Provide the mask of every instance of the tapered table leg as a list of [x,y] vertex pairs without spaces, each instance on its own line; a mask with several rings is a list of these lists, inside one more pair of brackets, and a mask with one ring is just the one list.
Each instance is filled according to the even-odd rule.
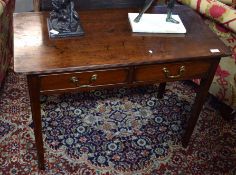
[[37,151],[38,165],[41,170],[43,170],[45,169],[44,162],[44,150],[43,146],[42,129],[41,113],[40,104],[40,86],[38,77],[35,75],[27,75],[28,86],[29,90],[30,100],[31,105],[32,117],[34,125],[34,131],[36,146]]
[[160,83],[158,89],[158,95],[156,96],[160,99],[164,97],[163,96],[165,91],[166,86],[166,82],[162,83]]
[[214,62],[211,67],[209,71],[205,77],[201,79],[200,88],[199,88],[196,96],[195,101],[192,108],[191,115],[187,123],[187,128],[183,138],[182,144],[185,148],[187,147],[189,142],[195,126],[199,117],[200,112],[208,94],[208,91],[211,84],[217,68],[220,58]]

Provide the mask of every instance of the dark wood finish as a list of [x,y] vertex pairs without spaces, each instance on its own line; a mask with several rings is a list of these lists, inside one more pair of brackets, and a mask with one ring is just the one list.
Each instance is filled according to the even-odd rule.
[[34,127],[35,142],[37,151],[38,163],[39,168],[43,170],[45,169],[44,162],[44,150],[43,146],[42,127],[41,115],[40,98],[40,82],[37,76],[33,75],[27,75],[27,79],[29,92],[30,98],[32,115]]
[[224,119],[225,120],[229,121],[234,120],[235,117],[236,119],[236,110],[233,109],[229,106],[224,103],[221,103],[219,107],[219,108],[221,115]]
[[158,97],[159,99],[163,98],[165,92],[166,82],[162,83],[160,83],[158,89]]
[[[208,59],[216,56],[223,56],[227,53],[229,53],[228,49],[203,22],[198,14],[187,7],[175,8],[175,13],[179,14],[187,30],[187,34],[183,36],[181,35],[170,35],[173,37],[164,37],[167,35],[142,35],[132,34],[127,16],[127,12],[137,12],[139,9],[127,9],[97,10],[85,11],[80,13],[80,18],[86,33],[85,36],[72,38],[50,40],[47,31],[47,26],[45,22],[48,15],[43,13],[24,13],[15,15],[15,19],[14,23],[15,31],[14,39],[17,47],[15,47],[15,63],[14,68],[16,72],[36,74],[50,73],[70,71],[80,71],[109,68],[150,64],[158,64],[178,61],[197,60],[202,59],[203,62]],[[151,12],[156,13],[165,12],[165,7],[161,8],[153,8]],[[218,53],[211,53],[210,49],[217,48],[221,51]],[[148,53],[150,49],[154,52],[152,54]]]
[[[14,17],[14,49],[15,53],[14,58],[14,68],[16,72],[28,74],[28,82],[31,101],[32,114],[35,126],[35,136],[38,155],[39,166],[42,170],[44,166],[43,143],[41,129],[41,121],[39,97],[41,93],[49,93],[66,92],[78,89],[81,91],[103,87],[122,86],[126,85],[131,86],[143,85],[157,82],[161,83],[159,90],[159,96],[162,97],[165,89],[166,82],[180,80],[190,79],[194,77],[203,79],[193,107],[192,113],[188,122],[188,127],[182,145],[187,146],[200,112],[215,70],[220,58],[231,54],[231,52],[210,30],[202,21],[200,16],[189,8],[181,6],[177,6],[174,13],[179,14],[187,30],[187,35],[177,35],[135,34],[131,32],[127,16],[127,12],[138,12],[138,9],[122,9],[81,11],[80,15],[86,35],[81,37],[50,40],[47,32],[46,19],[49,13],[30,13],[16,14]],[[175,78],[166,78],[163,72],[164,67],[168,68],[170,75],[178,75],[180,66],[186,66],[182,75]],[[153,13],[166,13],[166,7],[155,7],[149,10]],[[99,76],[95,82],[91,82],[91,77],[95,74]],[[79,83],[71,83],[72,76],[79,80]],[[220,49],[219,53],[211,53],[209,49]],[[152,49],[152,53],[148,52]]]
[[[94,71],[86,72],[82,72],[70,73],[46,75],[40,76],[41,82],[41,91],[67,89],[84,88],[83,84],[84,85],[88,85],[96,87],[96,86],[118,84],[127,84],[128,82],[128,77],[129,69],[125,68],[127,69],[117,69],[109,70],[111,69],[106,70]],[[76,77],[79,81],[77,85],[71,81],[71,77]],[[93,75],[97,75],[97,80],[93,82],[91,82],[91,78]]]
[[191,117],[187,123],[187,127],[186,132],[184,135],[182,143],[184,147],[187,147],[191,136],[197,121],[203,105],[207,96],[208,96],[208,91],[215,74],[218,64],[220,60],[220,57],[219,57],[215,59],[215,61],[210,68],[208,74],[203,78],[201,80],[200,86],[198,90],[199,91],[196,96],[195,101],[195,102],[193,105],[191,112]]
[[[189,78],[200,77],[205,75],[209,69],[212,63],[211,61],[207,61],[198,60],[194,61],[190,61],[180,62],[174,63],[162,64],[139,66],[135,68],[135,74],[134,81],[138,81],[136,82],[143,81],[145,82],[150,81],[156,81],[160,82],[173,81]],[[170,71],[170,75],[174,76],[179,74],[179,71],[182,65],[183,66],[185,67],[184,75],[179,78],[170,79],[172,78],[166,78],[166,77],[163,71],[163,68],[166,68]]]

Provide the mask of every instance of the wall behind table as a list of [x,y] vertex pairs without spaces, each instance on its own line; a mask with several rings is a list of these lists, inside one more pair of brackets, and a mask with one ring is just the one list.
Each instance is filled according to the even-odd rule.
[[[82,9],[91,9],[104,8],[121,7],[141,7],[143,4],[145,0],[74,0],[76,8],[81,10]],[[41,9],[43,10],[47,10],[51,9],[51,0],[42,0]]]

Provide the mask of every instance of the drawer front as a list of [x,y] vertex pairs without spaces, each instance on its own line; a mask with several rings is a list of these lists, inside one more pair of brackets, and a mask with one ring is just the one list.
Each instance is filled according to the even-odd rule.
[[206,62],[200,61],[197,61],[193,62],[189,62],[160,64],[155,65],[151,65],[139,66],[135,68],[134,81],[135,82],[146,82],[151,81],[164,82],[180,80],[189,79],[203,76],[209,69],[211,65],[210,61]]
[[41,87],[41,91],[60,90],[70,89],[79,88],[87,88],[99,86],[103,85],[122,84],[127,83],[128,79],[128,69],[111,69],[107,70],[96,71],[86,72],[78,72],[68,73],[58,74],[44,75],[40,77]]

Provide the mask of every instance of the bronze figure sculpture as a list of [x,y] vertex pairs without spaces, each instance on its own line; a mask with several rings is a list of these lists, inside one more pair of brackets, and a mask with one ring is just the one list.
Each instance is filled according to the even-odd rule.
[[[166,21],[169,22],[175,23],[177,24],[180,22],[176,20],[172,17],[172,11],[174,7],[175,3],[175,0],[169,0],[167,3],[167,16]],[[138,23],[140,20],[142,16],[148,9],[154,1],[155,0],[146,0],[144,4],[144,6],[142,10],[139,14],[134,20],[134,22]]]
[[75,11],[74,4],[73,0],[52,0],[52,4],[53,10],[51,11],[50,16],[48,20],[48,26],[50,38],[59,38],[64,37],[79,36],[84,34],[84,32],[80,24],[79,16],[77,12]]

